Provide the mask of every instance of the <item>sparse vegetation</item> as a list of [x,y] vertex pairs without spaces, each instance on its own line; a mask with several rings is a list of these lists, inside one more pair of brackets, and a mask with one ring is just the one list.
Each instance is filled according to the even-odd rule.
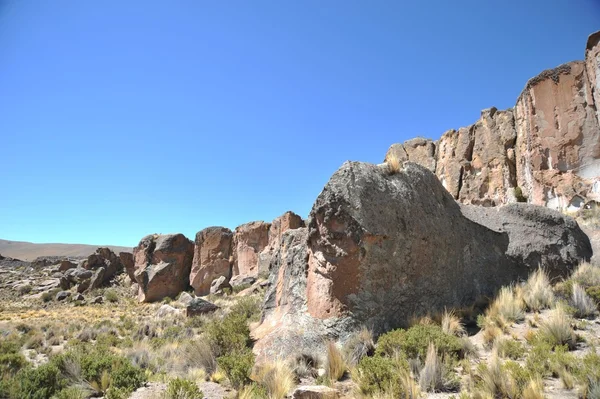
[[554,294],[547,274],[541,267],[530,275],[523,287],[523,299],[526,305],[529,310],[537,311],[553,307],[555,300]]
[[402,167],[401,161],[400,159],[395,152],[391,151],[393,152],[388,153],[385,160],[386,163],[388,168],[388,173],[392,175],[395,174],[399,173]]

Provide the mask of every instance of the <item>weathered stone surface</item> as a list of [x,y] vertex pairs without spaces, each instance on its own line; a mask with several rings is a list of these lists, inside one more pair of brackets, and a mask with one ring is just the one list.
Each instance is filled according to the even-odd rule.
[[62,260],[60,263],[60,265],[58,271],[63,272],[70,269],[78,267],[76,266],[78,265],[68,260]]
[[253,332],[259,340],[254,348],[260,356],[271,356],[307,347],[319,348],[324,337],[344,339],[350,330],[359,324],[368,325],[377,333],[405,325],[411,316],[471,303],[481,295],[492,296],[500,287],[525,277],[541,263],[555,276],[565,275],[582,260],[589,259],[592,253],[589,241],[572,219],[554,211],[526,204],[514,204],[498,209],[469,206],[461,207],[426,168],[410,162],[405,163],[401,172],[391,175],[381,166],[353,162],[344,164],[332,177],[316,200],[310,215],[308,229],[291,230],[283,235],[281,246],[271,264],[270,284],[266,292],[262,324]]
[[259,255],[259,263],[258,268],[259,276],[268,273],[271,259],[276,249],[279,245],[283,234],[287,230],[300,228],[305,226],[304,220],[298,215],[288,210],[287,212],[273,220],[270,227],[268,235],[268,245]]
[[135,264],[133,254],[129,252],[120,252],[119,254],[119,258],[123,267],[125,270],[128,276],[130,277],[131,281],[135,281]]
[[79,293],[77,294],[73,297],[74,302],[75,301],[84,301],[85,299],[85,298],[81,293]]
[[339,391],[333,388],[325,386],[298,386],[294,391],[292,397],[294,399],[336,399],[340,397]]
[[189,287],[189,279],[194,249],[194,244],[182,234],[170,234],[168,235],[150,235],[143,238],[134,250],[135,268],[135,278],[139,285],[138,298],[141,302],[151,302],[161,300],[166,297],[174,298],[181,292]]
[[234,276],[229,282],[230,286],[233,287],[238,287],[244,285],[251,285],[255,283],[256,282],[256,278],[252,276],[238,275],[239,276]]
[[231,267],[230,258],[232,249],[233,233],[228,229],[224,227],[209,227],[201,231],[196,234],[194,253],[190,278],[190,283],[194,290],[196,295],[207,295],[210,291],[211,283],[216,279],[223,276],[228,280],[231,276]]
[[56,298],[54,298],[58,301],[62,301],[66,299],[71,296],[71,292],[67,291],[61,291],[56,294]]
[[201,298],[195,298],[185,307],[185,315],[188,317],[192,317],[216,311],[219,307],[212,303],[205,300]]
[[[88,256],[87,260],[83,263],[83,267],[88,270],[94,271],[95,273],[94,277],[92,278],[91,289],[98,288],[109,283],[109,282],[118,272],[122,271],[123,266],[119,257],[113,251],[106,247],[101,247],[96,249],[95,253]],[[98,273],[101,268],[103,271]]]
[[176,317],[180,315],[181,311],[167,304],[163,304],[158,310],[156,314],[156,318],[159,319],[167,317]]
[[222,294],[224,289],[229,288],[231,288],[231,284],[230,286],[228,279],[224,276],[222,276],[216,279],[211,283],[210,294]]
[[188,293],[186,292],[182,292],[178,299],[178,302],[182,305],[186,306],[192,301],[194,297]]
[[400,162],[409,161],[418,163],[426,167],[435,173],[436,167],[436,143],[429,139],[419,138],[415,138],[406,141],[402,144],[396,143],[389,148],[384,161],[387,161],[390,156],[394,155]]
[[232,276],[240,275],[249,276],[258,276],[258,263],[259,255],[265,248],[268,244],[269,240],[269,236],[270,223],[266,223],[262,221],[257,221],[241,225],[235,229],[233,241],[233,269]]
[[[584,180],[597,178],[600,174],[600,131],[591,93],[586,90],[589,86],[585,63],[577,61],[562,65],[554,69],[545,71],[528,82],[515,107],[515,115],[517,134],[516,152],[517,166],[517,183],[531,203],[543,205],[558,209],[567,209],[571,204],[572,198],[576,195],[586,198],[592,183]],[[570,184],[565,184],[562,174],[572,174],[566,178]]]
[[543,72],[528,81],[514,108],[502,112],[492,108],[483,111],[480,120],[473,125],[444,133],[437,143],[421,139],[410,140],[402,144],[392,144],[386,155],[386,161],[392,154],[397,158],[418,163],[435,172],[446,189],[461,203],[491,206],[523,201],[573,213],[590,200],[600,201],[600,78],[600,31],[589,36],[584,61],[574,61]]

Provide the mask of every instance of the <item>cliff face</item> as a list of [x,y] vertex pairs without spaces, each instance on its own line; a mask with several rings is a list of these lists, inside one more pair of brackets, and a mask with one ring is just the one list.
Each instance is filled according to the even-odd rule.
[[445,132],[439,140],[413,139],[401,144],[393,144],[386,155],[386,160],[392,153],[400,159],[416,162],[434,171],[444,186],[460,203],[490,206],[500,205],[526,199],[530,203],[563,210],[575,210],[592,201],[600,201],[600,78],[600,31],[590,36],[587,43],[585,61],[574,61],[543,72],[528,81],[514,108],[503,111],[492,108],[482,111],[480,120],[470,126]]

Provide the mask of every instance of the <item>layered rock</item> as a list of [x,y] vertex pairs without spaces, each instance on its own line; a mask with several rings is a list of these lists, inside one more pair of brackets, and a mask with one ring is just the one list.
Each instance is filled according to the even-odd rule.
[[572,219],[552,210],[526,204],[515,204],[500,208],[461,207],[429,170],[408,161],[399,173],[390,175],[386,167],[361,163],[346,163],[334,174],[317,199],[310,214],[308,229],[291,230],[285,234],[271,264],[270,284],[265,298],[263,322],[256,332],[258,352],[266,351],[268,356],[318,344],[325,336],[343,338],[354,325],[365,324],[378,333],[406,324],[411,316],[471,303],[480,295],[491,296],[502,286],[526,277],[542,263],[555,276],[566,275],[578,262],[591,258],[592,252],[589,240]]
[[600,201],[600,84],[598,77],[600,70],[600,31],[588,38],[585,61],[571,62],[543,72],[528,81],[514,108],[502,112],[492,108],[483,111],[479,121],[468,127],[448,131],[436,142],[423,139],[414,139],[401,144],[393,144],[386,155],[386,161],[391,154],[399,159],[418,163],[435,172],[446,188],[461,203],[491,206],[523,201],[556,209],[574,211],[579,209],[591,200]]
[[195,246],[190,277],[190,283],[194,290],[196,295],[206,295],[210,293],[211,283],[220,277],[225,277],[227,282],[231,276],[231,263],[230,259],[232,250],[233,232],[225,227],[209,227],[197,233],[195,240]]
[[166,297],[174,297],[189,287],[189,279],[194,253],[194,244],[182,234],[171,234],[167,235],[149,235],[143,238],[133,252],[135,263],[135,279],[139,285],[138,298],[141,302],[148,302],[159,301]]
[[298,215],[288,210],[287,212],[273,220],[270,226],[268,236],[268,244],[263,251],[259,254],[258,265],[258,271],[260,275],[268,272],[270,263],[275,251],[279,247],[283,234],[290,229],[297,229],[305,226],[304,220]]
[[262,221],[255,221],[238,226],[235,230],[233,240],[233,275],[258,276],[258,265],[259,255],[267,246],[269,242],[269,234],[270,224]]

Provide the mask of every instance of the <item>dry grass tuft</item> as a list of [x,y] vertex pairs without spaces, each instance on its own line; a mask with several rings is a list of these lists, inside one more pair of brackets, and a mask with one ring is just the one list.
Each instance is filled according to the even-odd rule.
[[529,310],[537,311],[548,308],[550,308],[554,305],[555,299],[553,291],[547,273],[540,267],[530,275],[527,281],[523,286],[523,299]]
[[385,163],[386,163],[388,167],[388,171],[391,175],[399,173],[402,167],[402,164],[400,159],[393,151],[386,156]]
[[463,336],[465,333],[465,329],[459,318],[458,318],[453,310],[449,311],[445,309],[442,315],[441,326],[444,332],[451,335],[459,336]]
[[345,358],[348,363],[348,365],[352,367],[357,365],[360,360],[365,356],[373,354],[375,347],[372,332],[365,327],[364,327],[352,334],[344,344],[344,352]]
[[269,399],[282,399],[295,387],[295,377],[294,372],[287,363],[281,360],[275,360],[274,362],[264,363],[258,367],[253,379],[263,386],[266,389]]
[[571,325],[572,320],[562,307],[563,306],[557,306],[551,313],[548,319],[540,324],[540,328],[539,333],[544,340],[554,346],[567,344],[571,348],[573,348],[576,342],[576,337]]
[[595,286],[600,285],[600,267],[584,262],[579,265],[576,269],[571,276],[571,280],[580,285],[586,287]]
[[491,321],[496,322],[498,326],[502,327],[509,323],[522,321],[525,317],[524,304],[522,300],[516,295],[513,287],[503,287],[490,307],[487,312],[487,316]]
[[345,373],[347,369],[347,365],[345,361],[344,357],[342,353],[333,341],[328,341],[326,347],[327,351],[326,372],[331,381],[338,381],[342,378]]
[[535,378],[537,379],[531,379],[523,391],[522,396],[523,399],[545,399],[544,395],[543,384],[542,380]]
[[487,325],[483,330],[482,336],[484,344],[489,347],[491,347],[497,338],[502,336],[503,334],[502,330],[497,326],[495,325]]
[[572,293],[571,304],[576,310],[576,316],[581,317],[589,317],[597,313],[596,305],[592,298],[589,297],[584,289],[578,284],[574,283],[572,287]]
[[432,342],[430,343],[428,349],[425,364],[419,375],[419,385],[422,391],[433,392],[443,389],[443,366],[436,349]]
[[504,371],[496,349],[495,351],[494,349],[487,365],[481,365],[478,372],[478,376],[481,382],[480,387],[483,392],[483,397],[500,398],[508,397],[509,398],[517,398],[519,392],[517,384],[512,376]]

